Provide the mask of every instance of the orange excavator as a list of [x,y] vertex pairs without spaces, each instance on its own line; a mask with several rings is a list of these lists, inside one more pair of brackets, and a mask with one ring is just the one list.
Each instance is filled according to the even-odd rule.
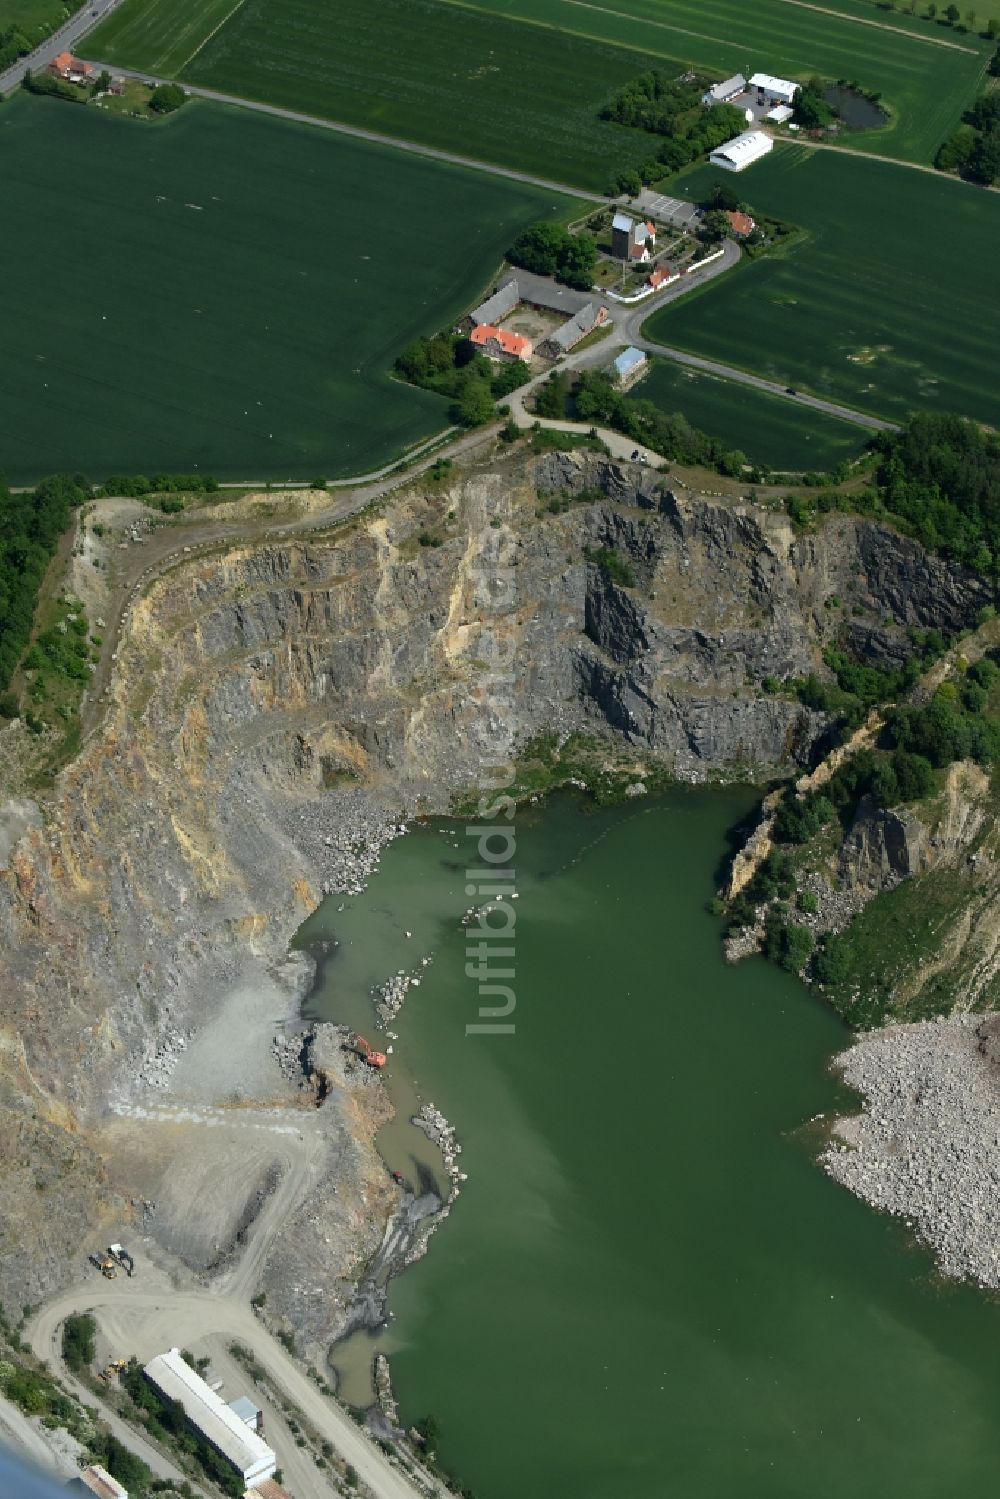
[[386,1065],[387,1056],[384,1052],[374,1049],[364,1037],[356,1033],[354,1037],[354,1045],[358,1055],[370,1066],[375,1069],[380,1069]]

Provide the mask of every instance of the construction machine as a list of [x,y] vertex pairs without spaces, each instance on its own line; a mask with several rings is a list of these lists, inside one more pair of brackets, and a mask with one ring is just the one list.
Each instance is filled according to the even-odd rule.
[[354,1033],[353,1044],[357,1055],[371,1067],[375,1069],[380,1069],[386,1065],[387,1056],[384,1052],[374,1049],[366,1039],[358,1033]]
[[115,1243],[108,1247],[107,1254],[120,1264],[130,1279],[134,1272],[134,1259],[121,1243]]

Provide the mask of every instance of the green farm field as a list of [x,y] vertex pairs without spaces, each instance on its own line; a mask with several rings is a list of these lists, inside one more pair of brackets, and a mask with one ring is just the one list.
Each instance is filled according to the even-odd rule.
[[868,435],[854,425],[801,406],[783,398],[661,359],[653,359],[651,371],[633,391],[635,398],[653,401],[662,411],[681,412],[692,425],[745,452],[751,461],[777,470],[826,472],[843,460],[857,457]]
[[[995,374],[1000,338],[1000,309],[996,297],[996,247],[1000,240],[1000,196],[931,174],[842,153],[783,145],[737,180],[753,208],[803,226],[809,232],[784,255],[757,259],[651,317],[644,330],[649,337],[897,421],[918,409],[952,410],[1000,426],[1000,395]],[[705,165],[676,180],[671,191],[697,199],[722,175]]]
[[125,66],[138,57],[137,66],[157,77],[177,77],[238,7],[239,0],[199,0],[195,3],[166,4],[165,3],[126,3],[115,10],[87,39],[87,55]]
[[592,190],[604,191],[615,172],[655,156],[655,140],[598,119],[599,105],[621,85],[662,59],[432,0],[286,0],[245,0],[212,39],[185,61],[182,34],[195,0],[125,0],[121,6],[89,39],[89,55],[111,63],[174,74],[191,83],[415,141]]
[[803,79],[813,74],[854,79],[882,93],[893,114],[888,127],[849,138],[853,147],[928,163],[979,89],[990,49],[978,36],[844,0],[833,11],[793,0],[615,0],[609,5],[580,0],[381,0],[243,0],[216,31],[224,1],[127,0],[92,36],[88,51],[99,60],[179,76],[185,81],[461,152],[586,187],[603,190],[612,172],[653,155],[648,137],[603,123],[595,117],[601,102],[625,81],[652,66],[675,74],[691,64],[719,74],[759,69]]
[[[372,470],[448,424],[446,402],[389,378],[393,358],[412,337],[438,328],[472,301],[493,272],[512,237],[529,222],[568,206],[554,194],[248,112],[195,101],[165,123],[134,122],[19,94],[0,110],[0,188],[5,206],[4,261],[18,297],[10,299],[0,351],[0,404],[4,413],[0,466],[14,484],[60,469],[81,470],[96,480],[114,471],[208,471],[229,479],[334,477]],[[66,181],[90,184],[67,210]],[[400,255],[400,224],[407,228],[406,257]]]

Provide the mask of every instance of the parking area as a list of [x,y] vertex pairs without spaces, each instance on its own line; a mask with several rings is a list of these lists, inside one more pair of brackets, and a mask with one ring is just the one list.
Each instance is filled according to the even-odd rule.
[[659,194],[647,189],[631,201],[630,208],[633,212],[671,225],[683,229],[693,229],[701,213],[696,205],[667,195]]

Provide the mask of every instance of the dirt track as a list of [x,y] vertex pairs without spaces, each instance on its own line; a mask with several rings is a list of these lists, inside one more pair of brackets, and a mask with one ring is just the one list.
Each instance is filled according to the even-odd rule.
[[[380,1499],[416,1499],[418,1492],[332,1399],[319,1391],[290,1355],[262,1325],[242,1297],[244,1276],[239,1273],[208,1288],[177,1290],[166,1273],[150,1265],[140,1253],[136,1277],[108,1282],[95,1277],[47,1305],[32,1321],[27,1334],[33,1351],[67,1376],[60,1357],[60,1326],[69,1313],[90,1310],[109,1346],[144,1361],[172,1346],[208,1353],[221,1373],[234,1368],[226,1349],[235,1340],[251,1350],[272,1381],[324,1439],[329,1441]],[[291,1436],[278,1438],[288,1430],[276,1407],[264,1412],[287,1483],[297,1499],[329,1499],[336,1492],[310,1458],[295,1446]],[[118,1435],[162,1476],[179,1476],[171,1463],[117,1418],[112,1423]],[[268,1217],[271,1229],[280,1224],[281,1194],[273,1198]],[[224,1388],[227,1400],[243,1390]]]

